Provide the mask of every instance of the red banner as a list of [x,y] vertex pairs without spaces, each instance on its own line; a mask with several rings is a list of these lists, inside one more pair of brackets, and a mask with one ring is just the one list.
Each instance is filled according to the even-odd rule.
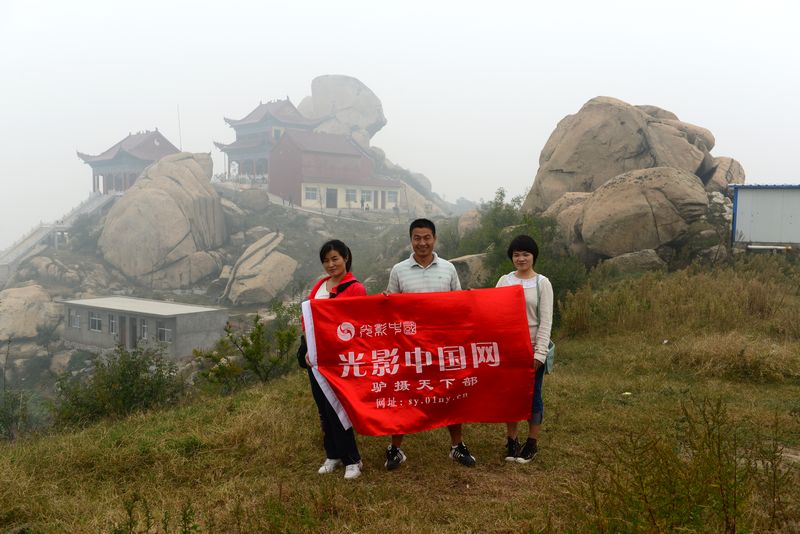
[[498,423],[525,420],[530,417],[534,378],[533,355],[521,285],[500,288],[434,293],[398,294],[304,301],[303,312],[310,359],[317,380],[345,426],[365,435],[406,434],[457,423],[476,422]]

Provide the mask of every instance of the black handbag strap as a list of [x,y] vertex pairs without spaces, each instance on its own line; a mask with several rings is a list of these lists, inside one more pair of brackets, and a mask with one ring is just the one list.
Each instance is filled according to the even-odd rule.
[[335,288],[337,290],[336,293],[330,293],[329,299],[330,298],[334,298],[340,294],[348,287],[353,284],[357,282],[358,281],[354,279],[340,284]]

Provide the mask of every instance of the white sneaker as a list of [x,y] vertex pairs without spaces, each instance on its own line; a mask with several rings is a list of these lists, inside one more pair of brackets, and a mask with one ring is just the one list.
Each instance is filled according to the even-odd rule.
[[326,458],[325,462],[322,464],[318,470],[318,474],[328,474],[333,472],[339,467],[343,465],[340,459],[334,459]]
[[350,480],[348,479],[353,479],[358,478],[361,474],[361,469],[363,466],[362,462],[358,462],[360,463],[347,465],[345,468],[344,478]]

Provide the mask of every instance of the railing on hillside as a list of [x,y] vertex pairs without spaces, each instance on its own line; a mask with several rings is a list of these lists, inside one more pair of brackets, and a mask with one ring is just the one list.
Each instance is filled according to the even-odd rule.
[[34,248],[54,230],[72,225],[77,217],[84,213],[88,214],[102,207],[120,195],[104,195],[96,191],[62,217],[50,223],[40,222],[21,237],[0,253],[0,265],[6,265],[8,271],[13,271],[13,263],[23,257]]

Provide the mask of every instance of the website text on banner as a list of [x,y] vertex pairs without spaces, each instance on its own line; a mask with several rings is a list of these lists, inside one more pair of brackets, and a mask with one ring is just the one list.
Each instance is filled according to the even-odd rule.
[[529,419],[534,380],[532,351],[522,287],[509,287],[438,293],[379,295],[346,299],[305,301],[303,305],[309,356],[317,380],[346,428],[353,426],[357,432],[366,435],[406,434],[457,423],[474,422],[497,423]]

